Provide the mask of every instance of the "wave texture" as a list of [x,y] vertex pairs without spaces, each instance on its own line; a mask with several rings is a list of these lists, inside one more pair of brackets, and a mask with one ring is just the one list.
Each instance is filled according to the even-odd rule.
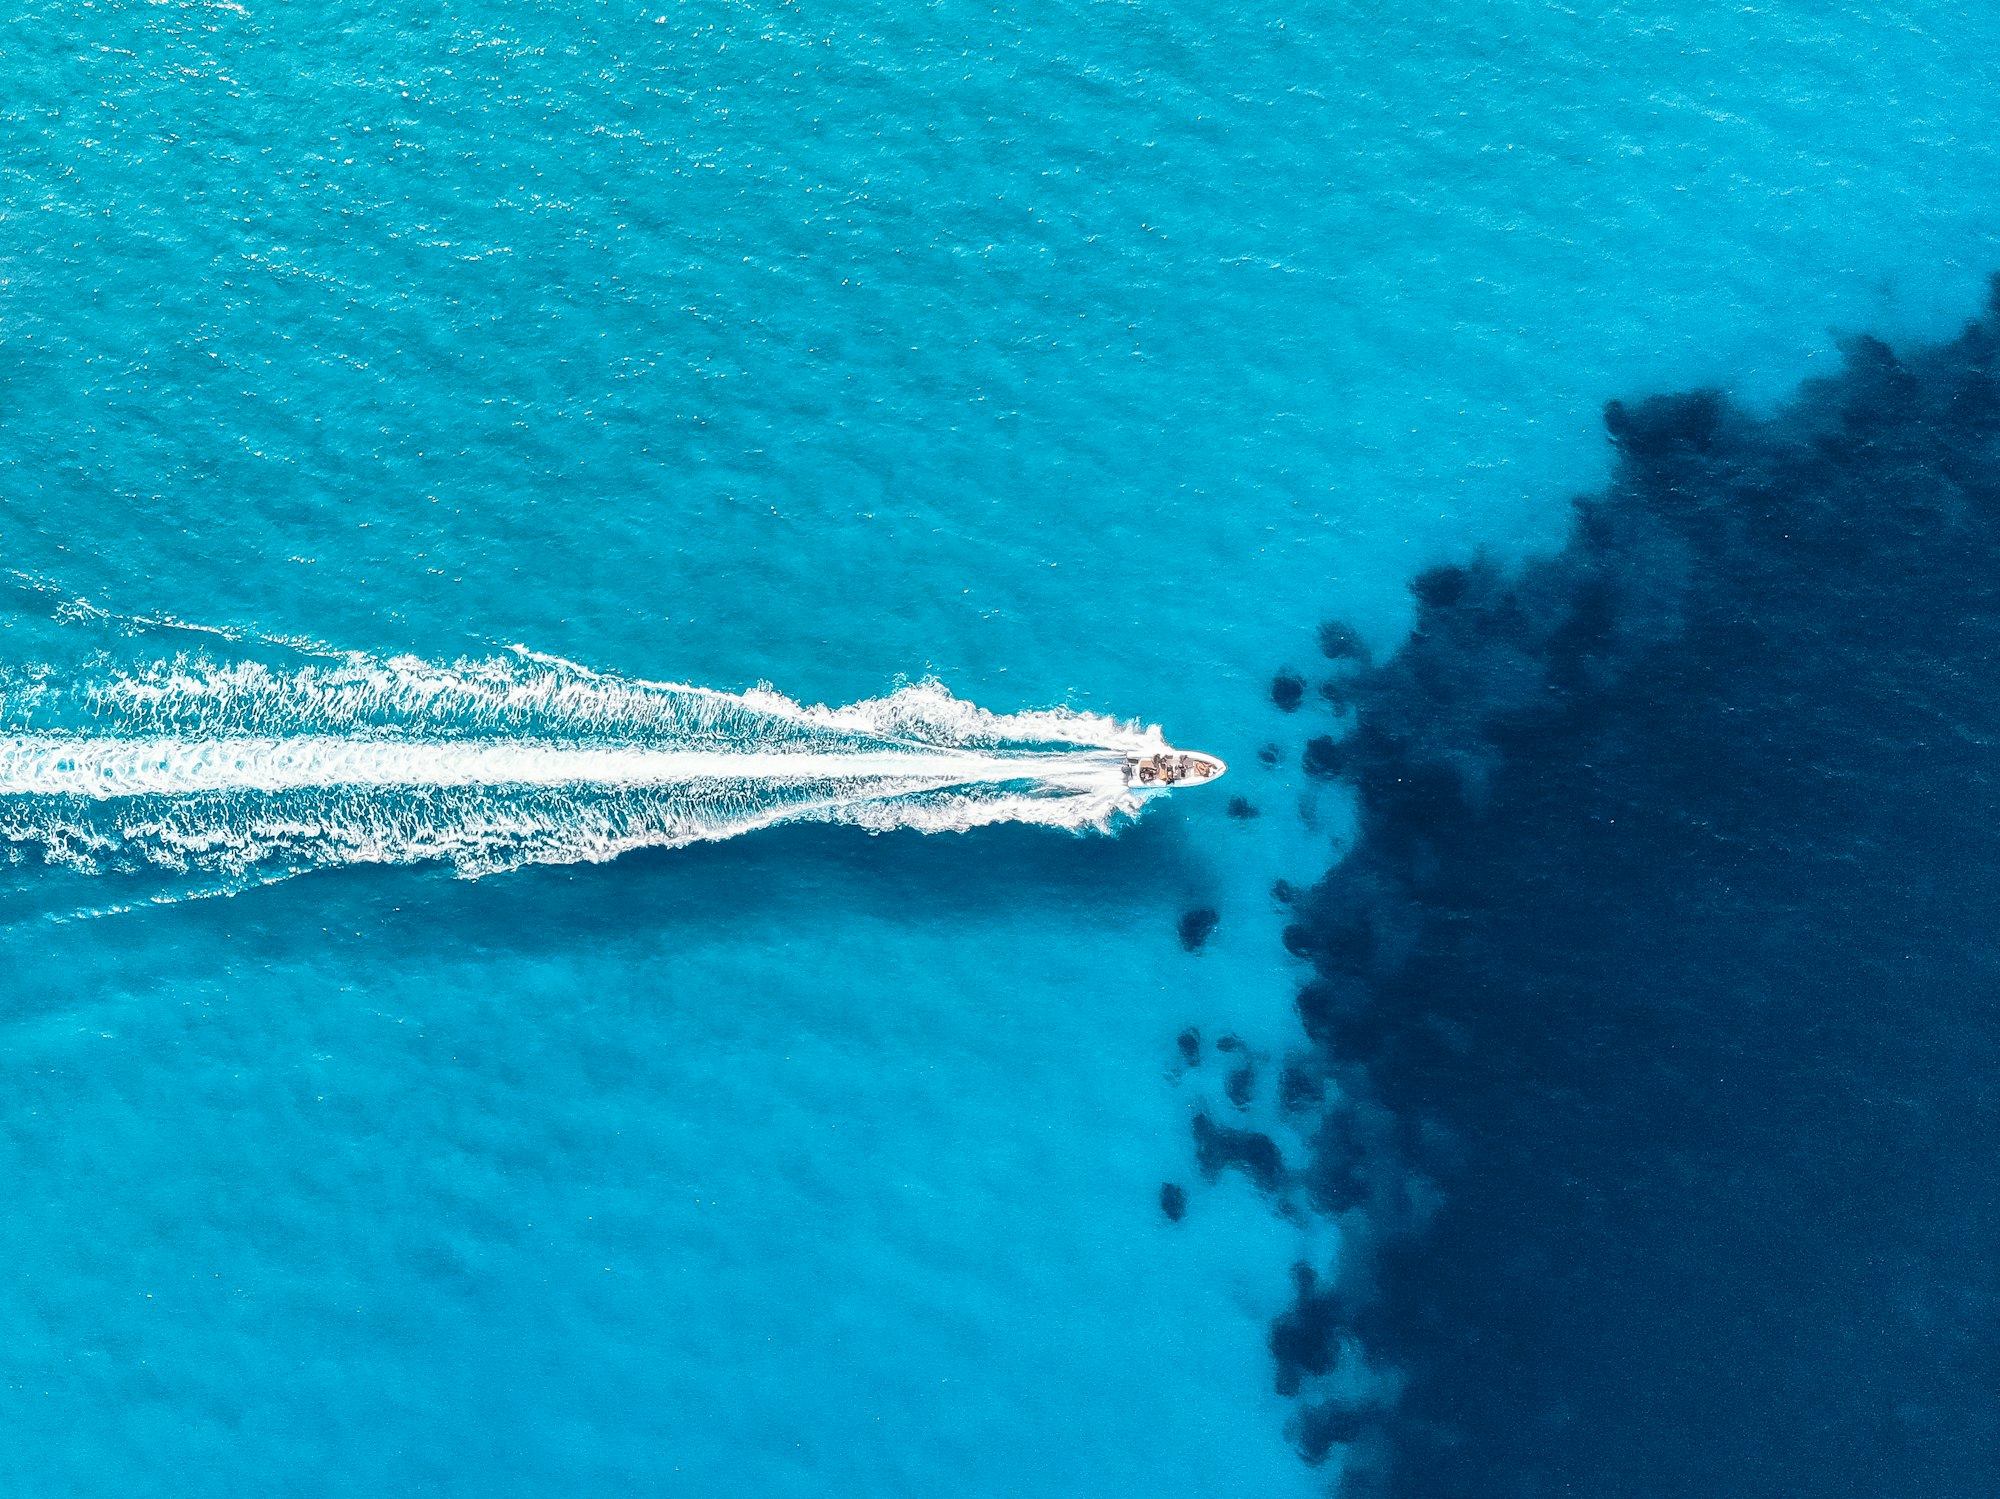
[[1014,820],[1083,831],[1136,812],[1147,794],[1125,786],[1124,757],[1161,748],[1160,731],[1066,708],[1001,716],[926,682],[841,708],[802,705],[766,687],[740,694],[610,675],[520,650],[510,655],[440,666],[414,658],[324,657],[290,665],[198,652],[135,667],[79,672],[34,668],[0,672],[0,836],[14,861],[61,865],[81,873],[165,869],[241,880],[340,864],[445,861],[468,878],[536,863],[608,860],[630,850],[726,839],[771,824],[805,820],[939,832]]

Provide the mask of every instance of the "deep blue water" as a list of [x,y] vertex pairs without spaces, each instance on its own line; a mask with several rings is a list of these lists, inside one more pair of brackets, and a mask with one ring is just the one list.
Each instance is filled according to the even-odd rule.
[[[1300,1449],[1383,1458],[1396,1493],[1980,1494],[2000,1480],[2000,1195],[1989,1170],[2000,1127],[1993,671],[2000,639],[2000,275],[1988,315],[1943,346],[1848,345],[1845,371],[1761,420],[1711,390],[1606,408],[1620,460],[1611,486],[1583,503],[1562,553],[1509,575],[1487,564],[1420,574],[1417,627],[1391,661],[1343,678],[1348,728],[1313,741],[1306,765],[1359,791],[1362,831],[1354,849],[1298,906],[1286,946],[1312,962],[1287,1106],[1312,1143],[1295,1175],[1259,1171],[1259,1134],[1200,1132],[1211,1172],[1239,1164],[1308,1211],[1352,1216],[1334,1260],[1296,1265],[1297,1301],[1272,1327],[1280,1384],[1298,1392]],[[1402,1372],[1401,1389],[1358,1389],[1342,1376],[1364,1361]]]
[[[1585,565],[1568,498],[1668,520],[1604,431],[1605,400],[1716,386],[1750,425],[1867,329],[1904,351],[1957,333],[2000,261],[2000,14],[1792,5],[1757,10],[1194,6],[464,6],[423,15],[265,4],[16,7],[0,30],[0,681],[6,733],[316,726],[498,747],[586,736],[568,706],[411,703],[458,660],[488,684],[671,682],[841,706],[929,677],[994,714],[1056,707],[1138,721],[1231,761],[1231,776],[1084,835],[1014,824],[935,834],[805,824],[579,862],[649,838],[661,808],[569,799],[522,808],[404,786],[300,809],[188,794],[111,826],[73,805],[12,800],[0,900],[0,1458],[19,1492],[1311,1494],[1351,1471],[1410,1493],[1978,1493],[1992,1489],[1991,1110],[1984,820],[1986,720],[1981,466],[1994,457],[1986,387],[1923,365],[1916,413],[1864,348],[1847,449],[1812,424],[1695,443],[1709,467],[1668,485],[1742,531],[1785,490],[1853,544],[1792,561],[1682,539]],[[1648,847],[1582,860],[1565,840],[1617,815],[1570,775],[1597,747],[1482,734],[1593,615],[1588,571],[1684,674],[1648,698],[1630,641],[1588,685]],[[1521,773],[1496,806],[1547,842],[1394,834],[1398,753]],[[1532,625],[1407,636],[1419,573],[1485,553],[1478,619],[1522,557],[1569,547]],[[1366,991],[1330,1002],[1344,878],[1378,882]],[[1317,627],[1345,620],[1377,661],[1331,717]],[[1949,763],[1830,731],[1901,703]],[[434,837],[483,819],[534,858],[458,861]],[[1803,762],[1841,790],[1820,836],[1782,771]],[[401,685],[342,718],[315,696],[340,672]],[[1696,1042],[1719,1080],[1653,1078],[1644,1062]],[[1737,1257],[1750,1201],[1772,1203],[1767,1259]],[[602,731],[620,742],[659,731],[651,696]],[[1612,1023],[1574,996],[1630,981]],[[1403,750],[1340,752],[1357,721]],[[1307,688],[1290,714],[1268,690],[1287,666]],[[1832,456],[1765,480],[1795,444]]]

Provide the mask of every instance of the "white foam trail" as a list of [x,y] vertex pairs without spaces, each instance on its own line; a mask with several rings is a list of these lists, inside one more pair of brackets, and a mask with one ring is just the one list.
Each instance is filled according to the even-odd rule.
[[1114,751],[1001,755],[927,751],[748,753],[584,747],[528,743],[412,743],[306,736],[289,739],[224,738],[211,740],[0,737],[0,796],[81,796],[98,799],[232,792],[277,793],[345,788],[420,789],[523,787],[694,788],[717,785],[782,788],[825,784],[876,797],[944,788],[1028,781],[1086,786],[1110,776],[1123,780],[1123,756]]
[[334,863],[445,860],[468,877],[530,863],[609,859],[631,849],[723,839],[779,822],[809,820],[942,832],[1013,820],[1073,829],[1104,828],[1152,795],[1125,785],[1124,758],[1164,747],[1158,731],[1071,709],[993,715],[929,682],[845,707],[803,706],[767,687],[741,694],[612,676],[524,651],[508,658],[437,665],[408,658],[310,657],[287,668],[262,660],[192,656],[73,679],[48,670],[0,670],[0,836],[15,854],[86,871],[162,868],[244,879]]

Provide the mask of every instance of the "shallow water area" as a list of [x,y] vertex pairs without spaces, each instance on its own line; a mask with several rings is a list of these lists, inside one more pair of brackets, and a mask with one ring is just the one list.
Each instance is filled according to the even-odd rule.
[[[1256,1391],[1260,1352],[1230,1243],[1174,1241],[1156,1232],[1151,1188],[1177,1155],[1170,1099],[1129,1080],[1159,1067],[1151,1033],[1178,1016],[1173,956],[1123,976],[1113,1005],[1048,1011],[1033,996],[1077,983],[1077,955],[1038,939],[1063,902],[1134,876],[1148,840],[1099,845],[1097,869],[1065,878],[1025,839],[981,864],[1046,887],[1024,906],[941,854],[804,830],[766,834],[782,863],[747,857],[748,842],[645,857],[590,873],[527,872],[508,890],[421,878],[386,909],[354,874],[290,882],[254,897],[128,916],[118,940],[67,942],[82,987],[108,997],[80,1008],[62,991],[16,996],[14,1056],[29,1086],[12,1144],[24,1170],[90,1171],[107,1206],[91,1216],[109,1245],[41,1292],[40,1316],[102,1320],[107,1289],[126,1303],[119,1346],[79,1360],[40,1344],[37,1396],[15,1434],[53,1479],[105,1441],[74,1442],[76,1413],[103,1407],[138,1464],[161,1440],[220,1462],[326,1462],[346,1489],[463,1482],[470,1453],[503,1492],[663,1476],[668,1460],[691,1490],[802,1492],[918,1482],[944,1446],[981,1473],[975,1492],[1015,1493],[1051,1469],[1009,1433],[1070,1423],[1079,1387],[1098,1390],[1093,1447],[1070,1458],[1063,1482],[1088,1487],[1109,1460],[1147,1484],[1184,1482],[1187,1454],[1159,1452],[1157,1364],[1206,1367],[1210,1392]],[[1178,1394],[1181,1418],[1211,1432],[1209,1480],[1235,1483],[1245,1460],[1197,1383]],[[24,1206],[8,1234],[16,1264],[34,1264],[72,1218],[56,1203]],[[1292,1478],[1275,1408],[1265,1413],[1267,1479]],[[416,1451],[386,1450],[370,1435],[386,1423],[432,1433]],[[1109,906],[1092,925],[1115,944],[1132,913]],[[172,954],[191,955],[200,981],[162,981]],[[1119,1143],[1080,1161],[1072,1143],[1083,1130]],[[243,1378],[266,1364],[291,1370],[275,1387]],[[833,901],[847,914],[839,929],[810,919]]]
[[[481,1],[418,17],[347,6],[41,4],[0,15],[0,567],[0,737],[93,736],[176,745],[314,739],[291,785],[176,780],[135,796],[0,792],[0,1457],[36,1495],[289,1486],[361,1493],[1318,1494],[1345,1461],[1301,1462],[1268,1342],[1297,1261],[1338,1254],[1338,1227],[1272,1216],[1242,1171],[1201,1172],[1191,1120],[1264,1130],[1291,1163],[1308,1147],[1279,1105],[1300,980],[1275,882],[1309,885],[1355,833],[1348,796],[1300,767],[1362,661],[1322,654],[1315,627],[1339,617],[1378,662],[1411,624],[1410,577],[1441,559],[1552,548],[1609,463],[1599,412],[1609,396],[1717,384],[1759,410],[1833,361],[1840,334],[1943,335],[1972,313],[1999,254],[2000,18],[1836,7],[1230,11],[1184,4],[505,7]],[[659,731],[662,685],[778,714],[813,736],[880,730],[814,718],[932,684],[986,720],[1046,714],[1221,756],[1228,778],[1125,807],[1123,779],[973,805],[934,785],[892,787],[893,816],[765,817],[736,790],[690,814],[618,779],[524,795],[517,751],[624,752]],[[328,745],[377,766],[327,790]],[[1066,753],[1043,719],[1013,749]]]

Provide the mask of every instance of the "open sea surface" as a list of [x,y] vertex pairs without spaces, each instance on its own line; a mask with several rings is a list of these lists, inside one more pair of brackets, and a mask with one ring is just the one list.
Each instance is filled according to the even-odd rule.
[[[1685,624],[1745,611],[1791,661],[1821,647],[1814,580],[1725,554],[1662,499],[1777,471],[1817,497],[1784,414],[1800,384],[1957,336],[2000,267],[2000,11],[1990,7],[1074,4],[355,4],[83,2],[0,11],[0,1471],[19,1494],[1200,1496],[1541,1494],[1978,1495],[2000,1487],[2000,1301],[1993,1157],[1990,847],[1950,841],[1910,757],[1717,733],[1716,769],[1809,765],[1908,814],[1841,824],[1825,881],[1783,885],[1819,796],[1686,865],[1716,905],[1662,894],[1660,856],[1580,857],[1563,821],[1733,828],[1697,727],[1769,701],[1925,717],[1924,746],[2000,743],[1966,680],[1993,681],[1988,592],[1911,581],[2000,558],[1944,532],[1890,584],[1849,580],[1868,670],[1938,672],[1864,701]],[[1515,650],[1493,577],[1566,547],[1548,617],[1595,618],[1570,499],[1602,494],[1623,640],[1687,640],[1658,702],[1603,687],[1602,720],[1465,747],[1525,659],[1565,683],[1667,679],[1636,644],[1593,677],[1557,630]],[[1977,341],[1918,369],[1922,411],[1843,386],[1895,441],[1832,445],[1825,515],[1950,490],[1983,516],[2000,425]],[[1590,1029],[1592,1057],[1805,1057],[1812,1087],[1695,1068],[1601,1131],[1535,1123],[1576,1093],[1577,994],[1620,982],[1619,953],[1649,953],[1646,1025]],[[1783,969],[1886,899],[1853,859],[1886,859],[1910,913],[1855,969],[1931,962],[1895,1004],[1820,1000],[1669,967],[1713,934],[1733,973]],[[1728,1253],[1762,1222],[1819,1291],[1769,1329]],[[1587,1344],[1630,1318],[1673,1347],[1629,1405],[1594,1396]],[[1898,1099],[1897,1149],[1792,1159],[1787,1144],[1865,1096]],[[1163,742],[1224,757],[1223,784],[1135,797],[1116,767]],[[1456,835],[1397,791],[1446,762],[1509,837]],[[1849,1220],[1935,1227],[1862,1275],[1832,1250]],[[1700,1271],[1590,1258],[1680,1226],[1705,1253]],[[1651,1138],[1686,1103],[1702,1146],[1646,1165],[1591,1144]],[[1366,970],[1341,943],[1358,908],[1418,957]],[[1666,914],[1658,931],[1547,920],[1598,900]],[[1587,1184],[1501,1190],[1533,1141]],[[1324,1185],[1343,1099],[1354,1107],[1353,1193]],[[1539,773],[1614,745],[1622,789]],[[1640,403],[1696,387],[1726,392],[1726,419]],[[1854,1197],[1849,1172],[1915,1180],[1917,1197]],[[1897,650],[1899,623],[1948,594],[1955,613]],[[1391,725],[1358,761],[1307,747]],[[1439,624],[1469,586],[1480,628]],[[1506,1394],[1459,1398],[1451,1367]]]

